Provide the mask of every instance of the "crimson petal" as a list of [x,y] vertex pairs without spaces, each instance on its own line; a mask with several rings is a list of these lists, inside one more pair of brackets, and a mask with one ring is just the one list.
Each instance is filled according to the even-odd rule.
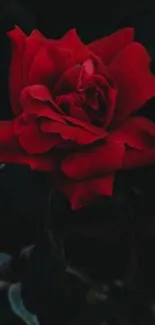
[[68,69],[76,64],[76,59],[72,54],[72,52],[68,49],[66,49],[56,46],[55,42],[47,42],[44,47],[43,45],[37,53],[33,61],[33,63],[29,72],[28,85],[30,85],[38,83],[42,84],[46,84],[50,83],[50,85],[55,82],[57,77],[58,77],[67,69]]
[[127,150],[124,157],[123,164],[123,169],[132,169],[144,166],[151,165],[155,163],[155,146],[153,146],[140,151],[132,149],[131,150]]
[[35,38],[42,40],[43,41],[48,39],[39,31],[40,30],[35,29],[31,32],[30,37],[31,39],[32,37]]
[[88,47],[92,52],[102,60],[104,64],[108,65],[119,52],[127,45],[133,41],[134,37],[134,32],[133,28],[125,28],[120,30],[119,30],[112,34],[108,36],[104,37],[89,44]]
[[49,134],[56,134],[60,135],[63,140],[69,140],[74,141],[74,142],[79,144],[80,145],[84,145],[93,143],[98,140],[104,137],[100,134],[95,134],[90,132],[83,128],[79,127],[75,125],[71,126],[73,125],[64,124],[50,120],[47,119],[41,123],[41,129],[44,133]]
[[39,121],[29,119],[28,123],[22,125],[22,121],[21,121],[17,119],[17,120],[14,121],[14,128],[17,133],[18,130],[18,137],[20,144],[25,151],[29,154],[39,154],[48,152],[48,151],[54,147],[59,144],[60,140],[59,136],[55,134],[50,135],[52,134],[43,133],[40,128],[39,125]]
[[113,132],[109,135],[108,140],[121,143],[126,144],[131,147],[138,150],[145,149],[154,145],[155,145],[155,123],[148,119],[144,117],[132,117],[124,123],[119,129]]
[[117,170],[121,169],[125,150],[124,146],[120,143],[115,143],[109,142],[109,143],[96,146],[95,148],[91,148],[80,153],[76,153],[69,156],[63,161],[61,165],[61,169],[66,176],[70,178],[78,180],[83,179],[90,178],[106,174],[112,173]]
[[20,146],[17,148],[13,148],[12,146],[12,150],[7,148],[3,147],[0,146],[0,160],[2,163],[6,163],[17,164],[27,165],[33,170],[48,172],[52,172],[56,169],[56,165],[55,162],[51,156],[52,155],[28,155]]
[[114,179],[113,175],[107,175],[107,176],[99,178],[95,178],[90,180],[78,182],[74,182],[67,180],[63,180],[63,177],[60,184],[58,188],[61,192],[65,194],[71,204],[71,208],[74,210],[81,208],[91,203],[95,200],[102,196],[106,195],[111,196],[113,191],[113,183]]
[[[22,91],[20,97],[20,102],[24,112],[26,112],[33,115],[39,116],[43,116],[48,117],[53,119],[55,115],[56,120],[59,120],[63,121],[63,117],[59,114],[63,114],[63,112],[59,106],[53,100],[48,88],[43,85],[32,85],[34,86],[25,87]],[[47,116],[47,112],[48,110],[48,114]]]
[[138,43],[131,43],[123,49],[111,63],[109,69],[117,85],[118,89],[117,106],[114,115],[112,125],[114,127],[118,126],[121,123],[131,114],[135,112],[139,109],[151,98],[155,95],[155,76],[151,73],[150,68],[150,58],[144,47]]
[[19,103],[19,97],[23,84],[22,68],[23,58],[24,49],[25,47],[26,35],[22,32],[20,28],[16,27],[12,30],[7,33],[11,41],[12,51],[12,57],[10,66],[9,81],[10,96],[13,113],[18,116],[21,112],[21,107]]
[[82,120],[79,120],[73,117],[69,116],[64,116],[64,120],[68,122],[70,125],[82,127],[82,128],[95,135],[96,135],[96,139],[102,139],[106,137],[107,133],[107,131],[101,128],[88,123]]
[[30,69],[35,57],[39,51],[42,45],[46,43],[47,41],[42,35],[42,34],[37,31],[33,31],[30,36],[26,38],[25,47],[23,55],[22,70],[23,75],[24,85],[27,85],[28,83],[28,78]]
[[85,61],[90,58],[90,51],[88,50],[86,45],[81,41],[76,32],[76,29],[72,29],[66,33],[61,39],[56,40],[52,40],[51,43],[55,42],[54,43],[58,46],[62,48],[69,49],[72,53],[73,57],[77,60],[76,61],[81,63]]
[[27,85],[32,85],[38,83],[42,84],[46,84],[51,80],[49,79],[55,78],[55,76],[57,68],[55,65],[55,61],[51,59],[50,54],[46,45],[40,48],[40,49],[36,54],[32,64],[30,70],[29,69],[28,81]]
[[4,163],[12,163],[28,165],[33,169],[41,171],[53,171],[55,168],[55,162],[51,157],[51,155],[29,155],[22,149],[14,135],[13,128],[13,123],[9,121],[10,122],[0,122],[0,161]]

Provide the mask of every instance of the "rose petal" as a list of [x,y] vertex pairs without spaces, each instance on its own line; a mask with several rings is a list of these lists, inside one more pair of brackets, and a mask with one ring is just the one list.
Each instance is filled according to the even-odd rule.
[[40,48],[40,49],[36,54],[30,69],[28,77],[28,84],[26,85],[41,84],[48,84],[51,78],[51,82],[53,77],[54,79],[55,77],[56,69],[54,60],[50,57],[50,54],[46,45]]
[[72,182],[68,180],[63,180],[63,178],[62,177],[61,182],[58,188],[61,192],[65,194],[71,204],[71,208],[74,210],[81,208],[91,203],[96,200],[100,197],[106,195],[111,196],[113,191],[113,182],[114,178],[113,175],[109,175],[104,177],[88,180],[81,182]]
[[22,112],[21,107],[19,103],[19,97],[23,84],[22,67],[23,59],[23,55],[25,46],[26,36],[21,30],[20,28],[16,26],[13,30],[8,32],[7,34],[11,41],[12,53],[9,76],[9,84],[10,96],[11,104],[14,115],[18,115]]
[[[53,101],[49,92],[47,88],[42,85],[34,85],[36,86],[27,87],[22,91],[21,98],[21,104],[25,113],[30,116],[45,117],[46,118],[42,121],[41,128],[43,132],[54,132],[53,130],[60,133],[63,138],[63,131],[64,133],[64,139],[70,135],[76,142],[76,138],[79,139],[79,143],[88,143],[84,141],[94,142],[99,139],[103,139],[106,136],[107,132],[103,129],[94,126],[81,120],[69,116],[65,116],[63,112],[59,106]],[[53,124],[54,120],[60,123],[60,125]],[[46,103],[49,102],[50,106]],[[66,126],[62,126],[63,123]],[[71,136],[71,131],[73,133]]]
[[72,54],[69,50],[57,47],[47,42],[46,46],[41,47],[40,52],[39,50],[35,57],[33,63],[29,72],[29,85],[36,84],[50,84],[51,87],[56,80],[56,78],[60,76],[65,70],[70,68],[71,67],[76,63],[75,59],[72,55]]
[[109,70],[114,78],[118,88],[117,106],[114,115],[112,125],[114,127],[118,126],[121,123],[131,114],[135,112],[140,108],[151,98],[155,95],[155,76],[151,73],[150,68],[150,59],[148,54],[145,49],[141,44],[137,43],[131,43],[123,49],[111,63],[109,67]]
[[64,109],[64,113],[62,114],[66,113],[78,120],[80,121],[89,122],[89,120],[84,110],[81,108],[78,95],[78,94],[74,92],[67,94],[58,96],[56,100],[57,104],[63,109]]
[[132,169],[144,166],[151,165],[155,163],[155,146],[153,146],[140,151],[132,149],[130,150],[126,150],[126,151],[123,162],[123,169]]
[[105,144],[99,145],[94,148],[86,149],[82,152],[73,154],[69,156],[63,161],[61,165],[61,169],[66,176],[77,180],[95,177],[105,174],[113,172],[117,170],[121,169],[124,155],[125,149],[123,145],[119,143],[111,143],[113,142]]
[[95,69],[94,64],[92,59],[88,59],[90,60],[86,60],[83,64],[83,68],[84,68],[86,72],[89,77],[93,75],[95,73]]
[[27,95],[29,95],[34,98],[39,100],[40,101],[46,102],[48,101],[50,102],[52,98],[51,94],[48,88],[45,86],[41,84],[42,85],[36,84],[38,85],[29,86],[31,87],[26,87],[23,89],[22,96],[23,97]]
[[3,147],[0,146],[0,160],[2,163],[21,164],[30,166],[30,168],[34,170],[48,172],[52,172],[56,169],[56,165],[51,155],[28,155],[19,145],[19,149],[11,147],[11,149],[9,148],[10,149]]
[[1,120],[0,125],[0,146],[7,147],[7,145],[10,149],[12,145],[13,147],[13,149],[15,145],[14,136],[13,127],[13,123],[12,121],[2,122]]
[[126,144],[132,148],[142,150],[140,149],[145,149],[148,147],[155,145],[155,123],[148,119],[144,117],[132,117],[126,122],[117,130],[111,133],[108,138],[109,141],[120,142],[118,143]]
[[104,137],[104,134],[95,134],[88,131],[75,125],[72,126],[70,125],[58,123],[51,120],[46,120],[41,123],[41,130],[46,133],[49,134],[49,133],[54,134],[54,133],[60,135],[63,140],[70,140],[80,145],[90,144]]
[[104,64],[108,65],[117,55],[124,47],[133,41],[134,37],[134,32],[133,28],[125,28],[120,30],[108,36],[95,41],[89,44],[88,47],[90,50],[104,62]]
[[29,74],[29,84],[41,83],[48,82],[50,78],[50,82],[51,84],[53,79],[54,79],[66,70],[73,66],[77,63],[83,62],[90,58],[90,53],[86,46],[83,44],[77,35],[75,30],[71,30],[62,38],[58,40],[53,40],[47,41],[46,45],[37,53]]
[[27,153],[23,151],[14,135],[13,128],[13,123],[11,122],[0,122],[0,161],[4,163],[12,163],[29,165],[32,169],[40,170],[45,171],[52,171],[56,167],[54,159],[52,159],[51,155],[44,155],[38,156],[40,155],[27,155]]
[[109,87],[107,91],[108,92],[107,107],[107,114],[105,115],[104,124],[105,129],[110,123],[112,119],[113,115],[115,111],[117,96],[118,91],[116,87],[115,86],[114,84],[112,88],[112,82],[110,86],[109,84]]
[[30,36],[26,38],[25,47],[23,55],[22,70],[23,75],[24,85],[27,85],[28,83],[28,78],[30,69],[35,57],[40,50],[44,43],[45,45],[47,41],[39,31],[36,30],[32,32]]
[[30,38],[35,38],[39,39],[43,41],[45,40],[46,42],[47,38],[38,30],[36,29],[32,31],[30,35]]
[[64,116],[64,120],[70,123],[68,124],[70,125],[77,126],[81,127],[91,133],[95,135],[97,139],[101,139],[105,138],[107,134],[106,130],[103,129],[95,126],[89,123],[87,123],[81,120],[79,120],[73,117],[68,116]]
[[43,133],[40,129],[39,121],[33,120],[32,119],[27,122],[27,124],[22,124],[22,121],[18,119],[17,118],[14,122],[14,129],[18,137],[20,144],[25,151],[29,154],[39,154],[48,152],[48,151],[60,143],[60,137],[55,134],[51,134]]
[[[97,141],[98,139],[102,139],[106,136],[106,132],[100,128],[94,127],[82,121],[77,120],[69,117],[68,118],[52,110],[52,107],[48,107],[43,103],[38,100],[35,100],[29,96],[29,92],[22,92],[21,102],[24,112],[28,114],[21,116],[22,120],[16,121],[15,126],[15,130],[16,134],[19,134],[21,129],[24,130],[24,140],[26,136],[26,131],[28,134],[26,140],[26,145],[20,135],[20,141],[22,141],[22,145],[27,151],[32,153],[36,152],[33,145],[33,149],[28,149],[30,138],[30,133],[32,137],[32,131],[28,130],[27,124],[32,122],[31,121],[30,117],[44,117],[44,119],[36,121],[40,126],[39,135],[37,132],[35,136],[33,135],[34,139],[36,139],[37,133],[39,140],[42,133],[43,141],[43,148],[41,148],[40,144],[40,150],[43,150],[46,146],[46,148],[53,147],[52,137],[55,135],[53,134],[60,135],[63,140],[70,140],[80,144],[88,144]],[[42,87],[40,94],[42,100],[44,96],[48,100],[48,92]],[[40,153],[39,148],[39,141],[36,147],[37,153]],[[44,142],[48,141],[45,146]],[[55,145],[55,139],[54,141],[54,147]],[[26,120],[30,120],[30,122]]]
[[68,49],[71,51],[74,58],[77,62],[81,63],[85,61],[90,58],[90,51],[88,50],[86,45],[81,41],[76,32],[76,29],[71,29],[73,30],[68,31],[61,39],[52,41],[50,42],[54,42],[58,44],[56,45],[62,48]]
[[58,80],[58,81],[54,86],[53,93],[57,96],[75,91],[77,90],[77,85],[81,68],[81,66],[80,65],[76,65],[67,70],[62,74]]
[[[60,114],[63,114],[63,112],[59,106],[53,100],[48,88],[43,85],[32,85],[34,86],[25,87],[22,91],[20,97],[20,102],[24,112],[28,112],[30,114],[34,114],[37,116],[45,116],[46,118],[47,111],[48,108],[48,115],[47,117],[52,118],[54,114],[57,118],[57,120],[63,120]],[[46,110],[44,113],[45,108]]]

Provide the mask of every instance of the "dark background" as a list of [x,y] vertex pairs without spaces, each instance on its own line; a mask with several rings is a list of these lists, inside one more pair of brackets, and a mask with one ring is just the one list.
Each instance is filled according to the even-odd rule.
[[43,1],[31,0],[20,0],[22,1],[14,0],[1,0],[0,3],[2,10],[0,15],[4,16],[4,11],[11,12],[10,19],[12,20],[15,16],[15,24],[19,23],[23,28],[30,29],[36,26],[47,36],[59,37],[65,33],[69,28],[77,28],[80,35],[83,38],[88,42],[94,38],[101,36],[116,27],[122,21],[127,19],[127,17],[136,17],[137,22],[142,19],[142,16],[146,15],[147,11],[151,13],[155,6],[154,1],[148,0],[149,1],[143,0],[131,1],[115,0],[103,1],[99,0],[90,2],[63,1],[65,2],[47,0]]

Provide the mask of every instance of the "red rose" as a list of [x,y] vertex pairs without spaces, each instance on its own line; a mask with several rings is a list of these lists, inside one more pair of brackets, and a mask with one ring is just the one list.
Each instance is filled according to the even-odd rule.
[[123,29],[107,37],[92,43],[87,46],[82,43],[76,34],[75,30],[71,30],[61,40],[48,40],[36,30],[28,37],[17,27],[9,33],[12,46],[12,60],[10,70],[10,96],[12,108],[15,117],[13,121],[7,122],[1,122],[0,135],[0,160],[4,162],[28,163],[34,169],[49,171],[55,171],[56,186],[67,195],[71,202],[73,209],[89,203],[93,199],[101,195],[112,195],[114,173],[118,170],[124,168],[131,168],[144,164],[155,162],[155,124],[146,118],[134,117],[133,114],[144,105],[146,101],[155,95],[155,77],[151,73],[149,68],[150,60],[146,51],[142,45],[133,41],[133,30],[129,28]]

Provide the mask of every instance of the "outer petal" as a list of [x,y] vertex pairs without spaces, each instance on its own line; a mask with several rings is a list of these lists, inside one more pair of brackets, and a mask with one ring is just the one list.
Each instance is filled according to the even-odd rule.
[[26,85],[40,84],[38,83],[52,86],[59,76],[67,69],[68,69],[76,64],[75,58],[73,57],[71,52],[67,49],[60,48],[53,44],[48,43],[44,47],[43,45],[37,53],[33,61],[33,63],[29,72],[28,80],[28,84]]
[[120,141],[122,140],[130,146],[126,148],[126,150],[123,161],[123,169],[129,169],[136,168],[142,166],[144,166],[155,163],[155,123],[143,117],[134,117],[129,120],[118,132],[118,133],[114,135],[114,139]]
[[12,31],[8,32],[8,35],[11,41],[12,49],[12,57],[10,67],[9,84],[10,92],[10,96],[12,108],[15,115],[19,115],[21,112],[21,108],[19,102],[19,96],[23,85],[22,66],[24,49],[25,47],[26,35],[22,32],[20,28],[16,27]]
[[53,42],[55,43],[61,48],[67,49],[71,51],[74,58],[77,62],[81,63],[85,61],[90,58],[90,52],[85,44],[81,41],[76,32],[76,29],[73,29],[69,31],[60,39],[58,40],[51,41],[51,43]]
[[28,83],[28,79],[29,73],[31,66],[33,63],[34,59],[41,47],[42,46],[47,43],[47,39],[43,37],[43,35],[38,31],[36,30],[32,32],[30,36],[26,38],[25,47],[23,56],[22,69],[24,85],[27,85]]
[[19,142],[22,148],[29,154],[43,154],[47,152],[51,149],[53,148],[60,143],[60,137],[56,134],[43,133],[40,128],[40,122],[35,119],[29,119],[28,118],[27,123],[22,123],[22,119],[18,119],[14,121],[14,129],[17,136],[18,136]]
[[61,165],[61,169],[66,176],[70,178],[78,180],[90,178],[98,176],[115,172],[117,170],[121,169],[125,150],[124,146],[120,143],[111,143],[113,142],[105,144],[101,144],[93,148],[86,149],[82,152],[73,154],[69,156],[63,161]]
[[31,37],[39,39],[42,41],[46,41],[47,39],[39,30],[35,29],[35,31],[34,29],[30,35],[30,38],[33,38]]
[[100,39],[89,44],[88,47],[90,50],[104,62],[104,64],[108,65],[118,54],[124,47],[133,41],[134,37],[134,30],[131,28],[125,28],[120,30],[106,37]]
[[141,44],[137,43],[131,43],[122,50],[114,60],[110,63],[109,69],[116,83],[118,88],[118,92],[117,105],[114,115],[112,125],[114,127],[123,122],[129,115],[133,113],[139,109],[151,98],[155,95],[155,76],[151,73],[150,68],[150,59],[148,54],[145,49]]
[[16,143],[14,138],[13,127],[13,123],[12,121],[8,121],[6,122],[0,122],[0,146],[11,148],[11,145],[14,149]]
[[113,189],[113,182],[114,178],[113,175],[109,175],[104,177],[91,179],[92,180],[87,180],[80,182],[73,182],[62,178],[60,184],[58,188],[60,191],[64,193],[69,200],[71,204],[71,208],[74,210],[81,208],[91,203],[93,202],[91,201],[97,200],[100,196],[107,195],[112,195]]
[[[66,69],[68,69],[78,63],[81,63],[85,61],[90,58],[90,52],[87,48],[81,41],[77,35],[74,29],[67,33],[64,37],[58,40],[50,40],[44,41],[46,44],[37,54],[34,61],[29,74],[29,84],[42,83],[48,82],[50,77],[50,84],[56,77],[61,75]],[[42,37],[41,40],[43,43]]]
[[133,150],[127,150],[124,157],[123,165],[123,169],[132,169],[144,166],[151,165],[155,163],[155,146],[148,148],[140,151],[132,149]]
[[[55,117],[57,121],[63,121],[63,119],[60,114],[64,115],[63,114],[63,112],[59,106],[53,100],[50,92],[46,86],[37,84],[32,86],[26,87],[22,90],[20,98],[20,102],[24,112],[26,112],[30,114],[31,115],[35,115],[39,117],[39,116],[53,118]],[[47,108],[48,110],[48,116],[47,113]],[[52,109],[53,106],[53,111]]]
[[[130,148],[127,147],[124,157],[123,162],[123,168],[126,169],[130,169],[148,165],[153,164],[155,163],[155,123],[145,118],[141,117],[136,117],[132,119],[128,126],[130,129],[130,133],[128,133],[128,139],[127,143],[129,143],[130,147]],[[142,149],[140,150],[135,150],[137,149]]]
[[14,135],[13,130],[13,123],[11,122],[0,122],[0,161],[6,163],[13,163],[29,165],[32,169],[34,169],[42,171],[53,171],[54,168],[55,170],[55,162],[51,157],[50,155],[27,155],[27,153],[22,150],[22,149]]
[[62,123],[51,121],[53,120],[46,120],[41,123],[41,128],[42,132],[43,132],[49,136],[49,134],[56,134],[61,136],[62,140],[66,141],[69,140],[73,141],[73,142],[82,146],[82,145],[86,145],[91,144],[97,141],[98,140],[103,139],[105,136],[104,130],[102,134],[95,133],[87,131],[85,128],[80,127],[76,125],[60,124]]
[[56,169],[56,165],[55,162],[51,156],[52,155],[28,155],[27,153],[23,151],[21,147],[18,147],[18,149],[12,148],[13,150],[7,148],[1,147],[0,148],[0,160],[2,163],[21,164],[31,166],[29,167],[33,170],[48,172],[52,172]]
[[132,148],[140,150],[145,149],[151,147],[155,145],[155,123],[148,119],[144,117],[132,117],[124,123],[119,129],[113,132],[108,136],[108,140],[111,141],[118,142],[127,145]]

